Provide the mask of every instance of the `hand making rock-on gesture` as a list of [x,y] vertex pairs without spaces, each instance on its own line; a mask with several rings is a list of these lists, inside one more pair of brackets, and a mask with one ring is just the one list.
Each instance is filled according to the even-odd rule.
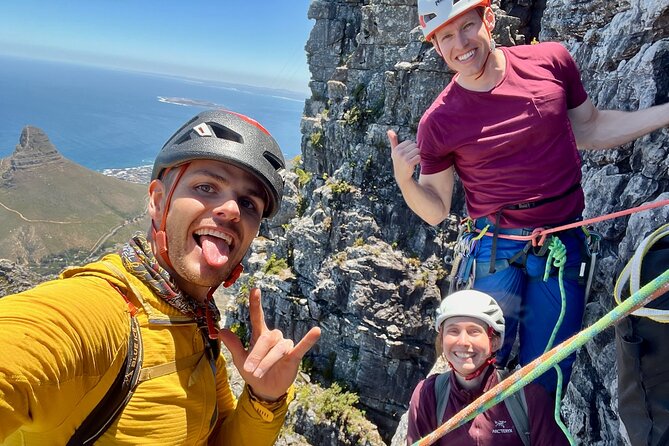
[[313,347],[320,337],[321,329],[314,326],[295,346],[293,340],[284,338],[282,332],[277,329],[270,330],[266,325],[261,302],[261,291],[254,287],[249,294],[249,309],[252,334],[249,349],[244,348],[239,338],[229,330],[225,329],[219,332],[219,338],[225,345],[231,353],[234,364],[245,381],[249,385],[256,396],[265,401],[274,401],[282,397],[296,378],[301,360],[308,350]]

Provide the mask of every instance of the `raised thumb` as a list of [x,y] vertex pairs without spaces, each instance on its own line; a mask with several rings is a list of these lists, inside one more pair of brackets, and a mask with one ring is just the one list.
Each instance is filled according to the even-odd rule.
[[391,149],[394,149],[398,144],[398,137],[395,131],[391,129],[387,131],[387,135],[391,146]]

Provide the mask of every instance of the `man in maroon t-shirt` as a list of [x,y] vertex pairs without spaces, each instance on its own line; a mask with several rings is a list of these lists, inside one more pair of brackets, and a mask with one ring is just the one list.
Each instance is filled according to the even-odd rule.
[[[498,233],[503,237],[482,237],[478,241],[466,234],[469,250],[476,263],[472,268],[474,288],[491,294],[503,309],[509,335],[498,355],[502,363],[507,361],[517,330],[520,336],[519,362],[525,365],[545,350],[558,320],[562,304],[557,273],[542,281],[547,257],[522,252],[526,243],[507,239],[503,235],[529,233],[533,228],[554,226],[579,219],[584,205],[578,149],[604,149],[616,147],[669,124],[669,103],[633,112],[601,111],[594,107],[581,84],[579,71],[570,55],[559,43],[549,43],[496,49],[491,34],[496,20],[488,0],[418,0],[419,21],[426,38],[449,66],[457,73],[423,116],[418,129],[417,144],[409,140],[398,143],[397,135],[389,130],[395,179],[409,207],[426,222],[436,226],[449,216],[456,171],[465,189],[467,210],[476,228]],[[565,270],[566,313],[557,331],[554,345],[580,330],[584,308],[584,289],[578,280],[584,236],[583,231],[573,230],[557,234],[567,250]],[[556,374],[552,370],[537,380],[552,392],[556,390]],[[567,385],[574,359],[573,355],[561,363]],[[418,182],[412,178],[418,163],[422,166]]]

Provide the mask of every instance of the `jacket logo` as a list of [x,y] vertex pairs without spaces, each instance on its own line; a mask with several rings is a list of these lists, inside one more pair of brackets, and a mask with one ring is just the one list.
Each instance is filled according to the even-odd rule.
[[507,421],[505,420],[495,420],[494,423],[494,428],[491,432],[494,434],[508,434],[513,433],[513,429],[509,428],[506,427]]

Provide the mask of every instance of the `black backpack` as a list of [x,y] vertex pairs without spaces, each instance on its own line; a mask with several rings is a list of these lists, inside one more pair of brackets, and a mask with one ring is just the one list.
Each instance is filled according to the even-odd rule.
[[[616,326],[616,360],[618,371],[618,412],[632,446],[669,446],[669,331],[669,293],[665,293],[653,301],[646,307],[621,320]],[[614,291],[615,300],[620,302],[638,289],[669,269],[669,224],[664,224],[640,243],[632,257],[621,273]]]

